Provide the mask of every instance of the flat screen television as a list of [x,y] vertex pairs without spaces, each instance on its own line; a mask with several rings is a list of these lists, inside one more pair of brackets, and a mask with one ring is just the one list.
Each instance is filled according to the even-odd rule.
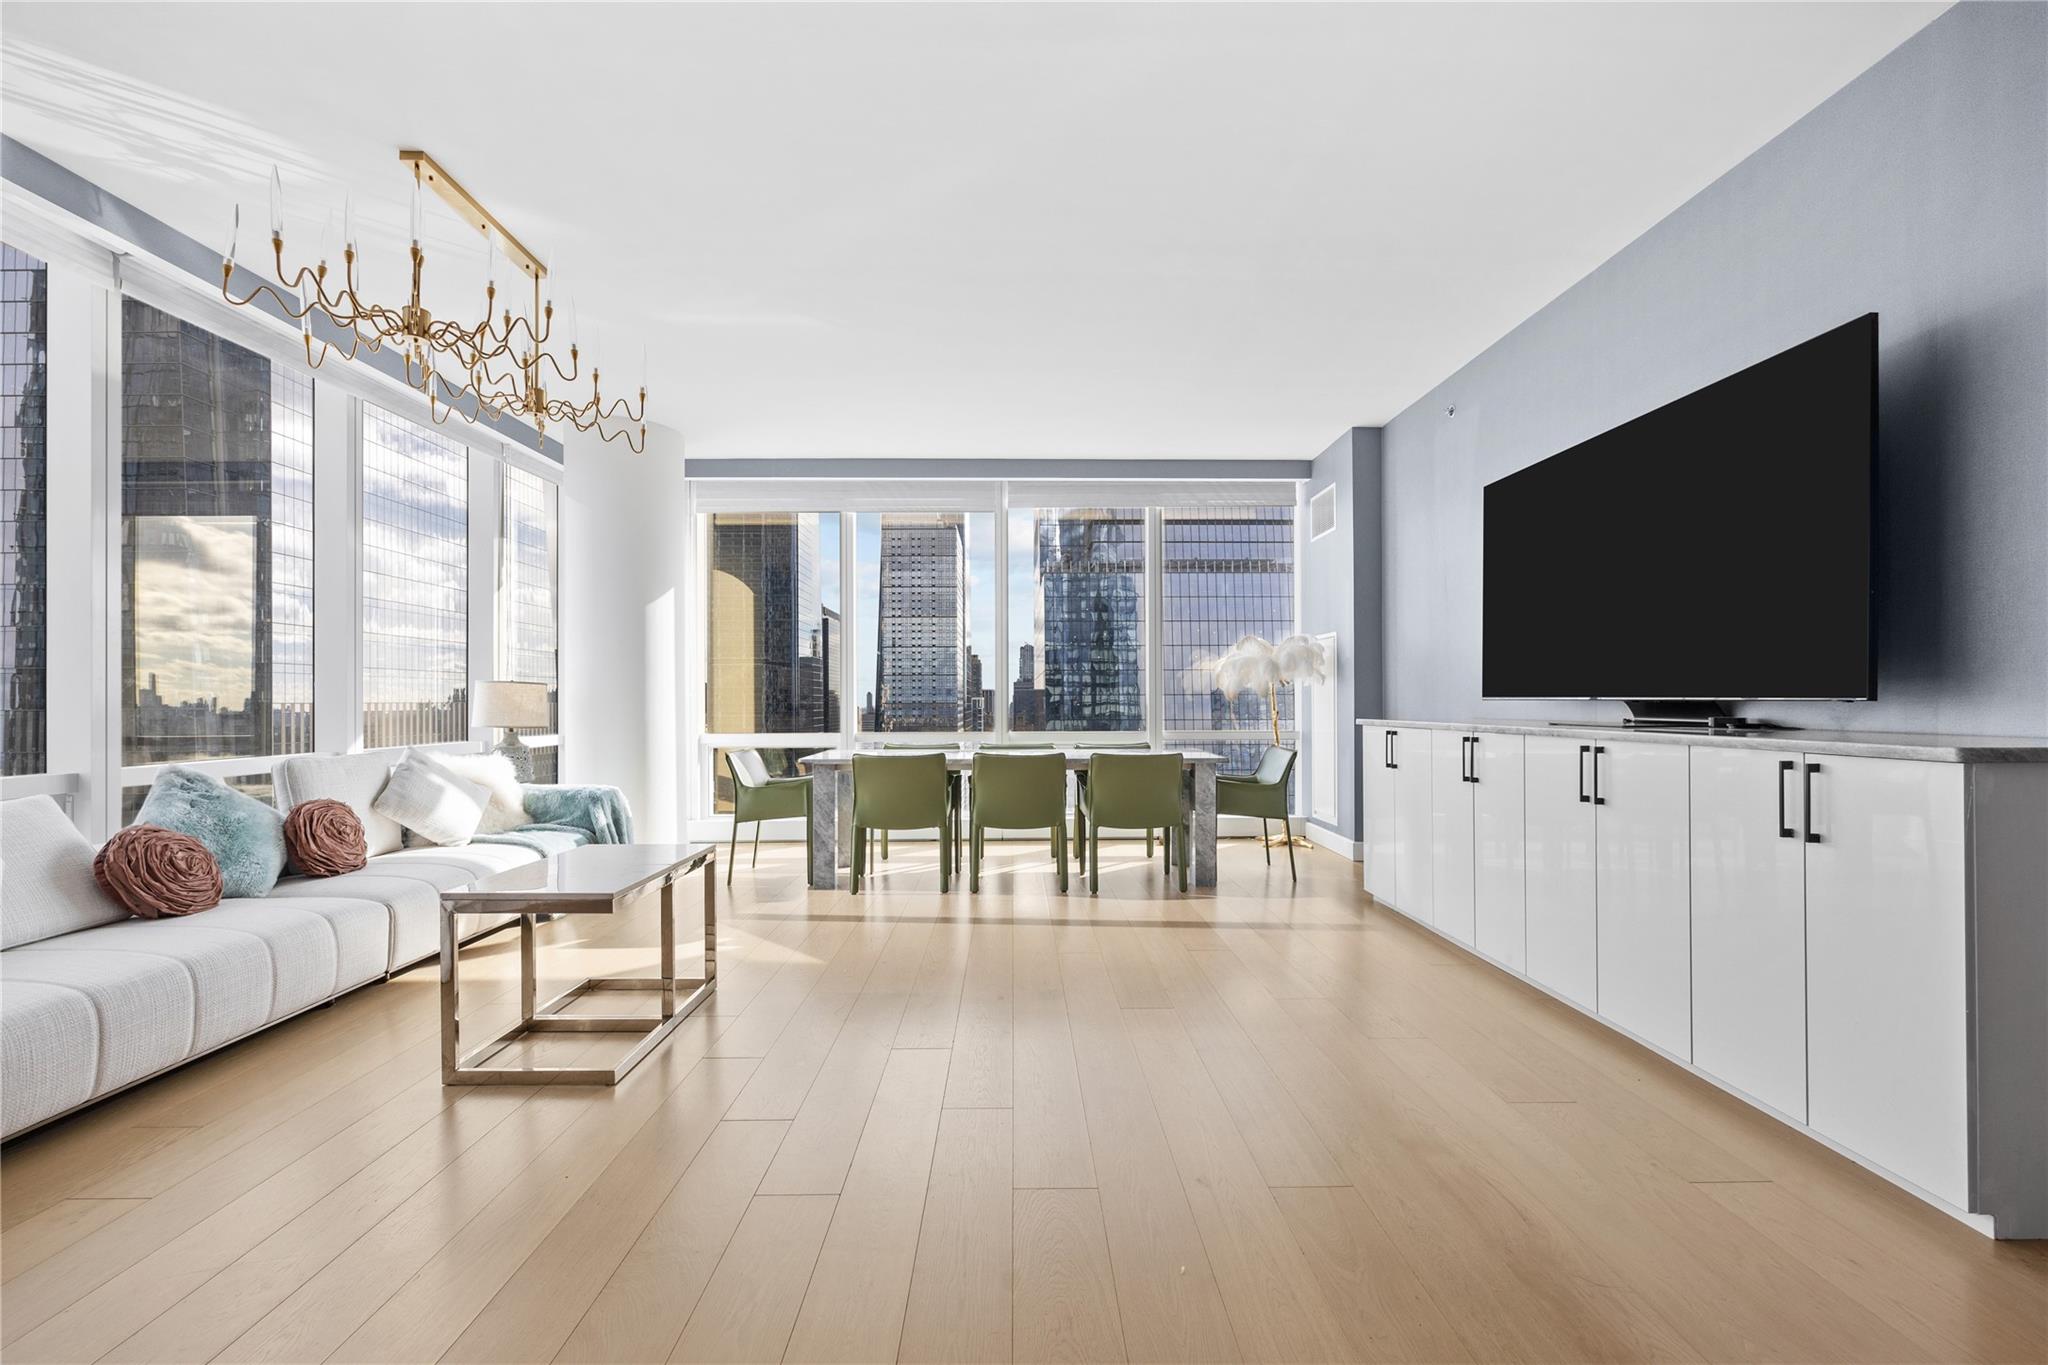
[[1482,693],[1491,698],[1584,698],[1696,702],[1765,699],[1865,700],[1876,697],[1873,561],[1878,318],[1860,317],[1484,487]]

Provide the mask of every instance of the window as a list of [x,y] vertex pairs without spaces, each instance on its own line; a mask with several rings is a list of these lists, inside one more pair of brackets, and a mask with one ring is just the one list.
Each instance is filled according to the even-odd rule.
[[312,381],[149,305],[127,298],[122,308],[122,751],[125,765],[299,753],[312,748]]
[[364,745],[374,747],[467,740],[468,468],[466,447],[434,431],[365,402],[363,406],[363,640]]
[[6,710],[0,727],[0,776],[38,774],[47,770],[46,504],[47,270],[42,261],[0,244],[0,443],[0,591],[0,703]]
[[933,512],[901,513],[860,514],[856,534],[862,634],[859,728],[864,732],[979,732],[994,728],[994,608],[995,558],[993,513]]
[[[499,678],[548,685],[550,733],[559,726],[558,665],[559,635],[557,584],[558,507],[559,491],[557,484],[509,464],[502,466],[501,582],[499,596]],[[533,781],[546,783],[559,780],[558,749],[548,745],[533,750]]]
[[[1215,688],[1211,667],[1240,637],[1258,635],[1273,643],[1294,632],[1294,508],[1277,504],[1164,509],[1162,516],[1162,638],[1167,731],[1271,730],[1267,698],[1248,690],[1229,698]],[[1280,725],[1284,733],[1295,728],[1292,687],[1279,689]]]
[[1008,633],[1015,656],[1009,700],[1009,728],[1030,731],[1143,731],[1145,655],[1142,605],[1145,573],[1145,511],[1134,508],[1039,509],[1010,511]]
[[725,512],[704,517],[707,595],[706,730],[726,734],[825,734],[839,730],[845,646],[840,581],[840,514]]

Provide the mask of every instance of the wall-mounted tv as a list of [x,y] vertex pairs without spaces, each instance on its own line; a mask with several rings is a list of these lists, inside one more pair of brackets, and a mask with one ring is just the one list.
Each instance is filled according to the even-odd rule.
[[1484,487],[1482,690],[1486,697],[1651,700],[1870,699],[1876,696],[1873,569],[1878,317],[1860,317]]

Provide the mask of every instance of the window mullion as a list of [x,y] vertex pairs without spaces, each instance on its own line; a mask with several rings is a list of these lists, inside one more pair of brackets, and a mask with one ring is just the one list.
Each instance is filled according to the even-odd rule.
[[1144,665],[1145,729],[1148,740],[1156,744],[1163,743],[1165,718],[1164,710],[1163,513],[1157,506],[1147,508],[1145,526],[1145,638]]

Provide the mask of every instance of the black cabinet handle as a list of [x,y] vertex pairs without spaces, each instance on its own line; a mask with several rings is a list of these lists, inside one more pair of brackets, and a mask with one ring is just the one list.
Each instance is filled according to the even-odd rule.
[[1391,769],[1398,769],[1399,765],[1397,756],[1398,752],[1397,742],[1398,731],[1392,730],[1387,732],[1389,757],[1386,766]]
[[1585,803],[1591,801],[1586,789],[1586,770],[1587,758],[1591,751],[1591,746],[1581,745],[1579,749],[1578,777],[1579,781],[1578,801]]
[[1789,839],[1796,837],[1796,831],[1786,824],[1786,805],[1785,776],[1797,766],[1792,760],[1782,760],[1779,764],[1779,772],[1777,782],[1777,794],[1779,837]]
[[1605,751],[1604,746],[1594,745],[1592,751],[1592,803],[1596,805],[1605,804],[1605,798],[1600,795],[1600,771],[1599,758]]
[[1805,843],[1819,843],[1823,839],[1813,830],[1813,775],[1820,770],[1820,765],[1809,762],[1805,765],[1803,776],[1803,794]]
[[1479,781],[1476,770],[1477,747],[1479,736],[1466,737],[1464,743],[1471,747],[1466,751],[1469,773],[1464,780],[1476,786]]

